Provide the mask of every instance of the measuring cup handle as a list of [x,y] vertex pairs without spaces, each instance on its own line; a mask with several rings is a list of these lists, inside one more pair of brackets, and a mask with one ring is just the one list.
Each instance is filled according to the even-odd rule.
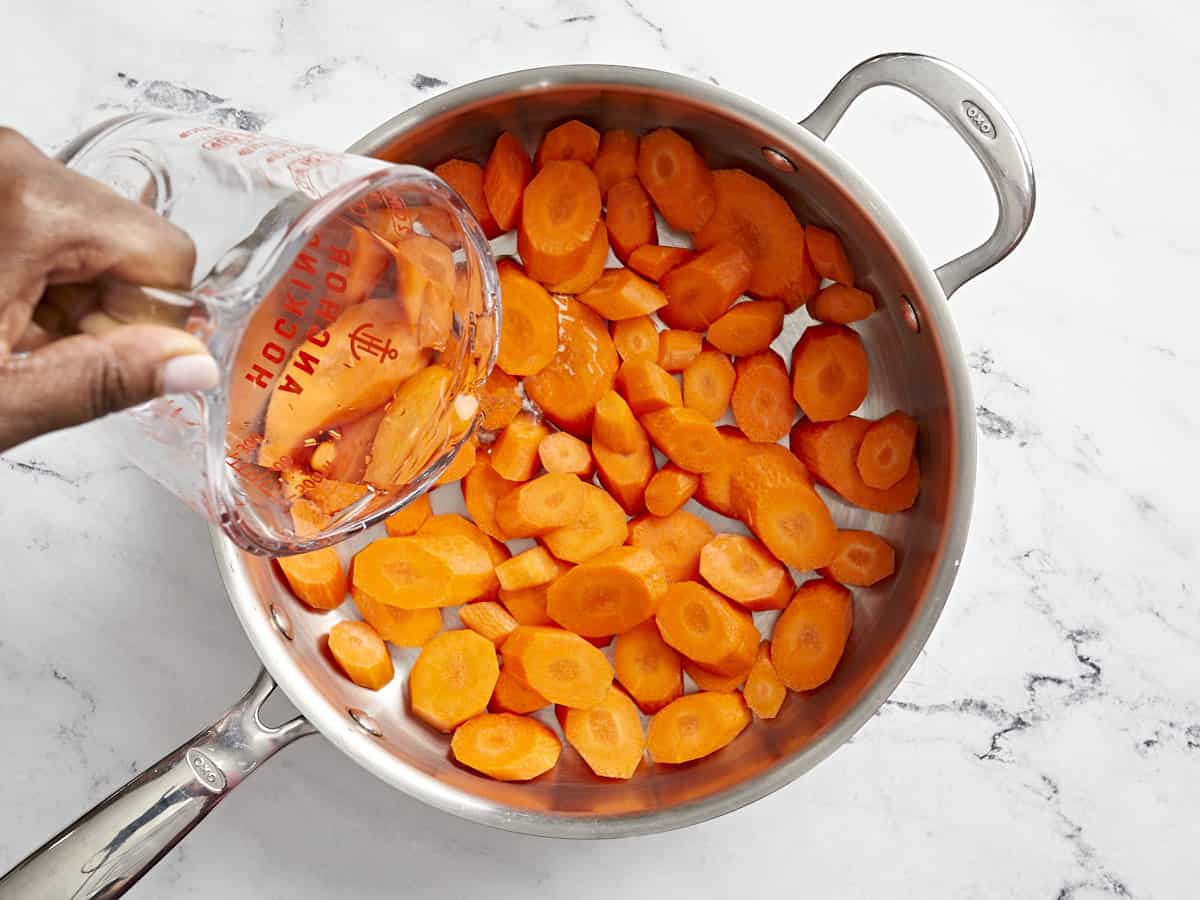
[[0,900],[108,900],[122,896],[205,816],[230,791],[282,747],[316,730],[301,716],[275,728],[262,724],[260,710],[276,685],[264,669],[249,691],[211,726],[130,781],[14,867],[0,879]]

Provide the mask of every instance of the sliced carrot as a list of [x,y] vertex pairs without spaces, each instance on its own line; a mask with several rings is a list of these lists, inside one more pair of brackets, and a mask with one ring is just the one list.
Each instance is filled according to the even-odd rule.
[[700,476],[682,469],[673,463],[669,463],[652,476],[645,490],[645,504],[648,511],[653,515],[661,517],[667,516],[679,509],[695,492],[699,484]]
[[384,489],[390,489],[407,484],[419,475],[444,449],[451,436],[449,418],[442,414],[449,404],[454,375],[443,365],[432,365],[411,376],[396,392],[375,434],[364,476],[367,482]]
[[642,423],[654,444],[673,462],[683,469],[699,473],[713,470],[719,466],[718,456],[723,445],[720,435],[711,421],[696,410],[684,407],[669,407],[644,414],[641,419]]
[[559,347],[554,360],[538,374],[526,378],[524,384],[527,395],[555,425],[579,437],[587,437],[590,432],[595,402],[612,387],[617,373],[618,357],[605,323],[596,313],[573,298],[559,296]]
[[781,469],[779,457],[787,451],[780,447],[781,453],[747,455],[734,472],[731,482],[731,499],[736,512],[775,557],[788,566],[801,570],[817,568],[828,564],[834,556],[836,528],[826,504],[804,478],[793,476],[789,470],[794,462]]
[[293,501],[288,509],[295,533],[300,537],[308,537],[316,534],[328,527],[332,522],[332,517],[325,514],[311,501],[302,497]]
[[787,687],[780,678],[770,659],[770,643],[764,640],[759,647],[757,659],[751,669],[742,690],[747,706],[761,719],[771,719],[776,717],[787,695]]
[[521,412],[504,430],[493,445],[491,453],[491,466],[501,477],[513,482],[525,482],[532,478],[541,464],[537,453],[541,440],[550,433],[550,429],[530,412]]
[[389,536],[396,537],[414,534],[432,515],[432,510],[429,494],[422,494],[407,505],[385,519],[385,526]]
[[794,586],[788,569],[774,557],[756,540],[747,536],[735,534],[720,534],[704,547],[700,556],[700,574],[708,584],[728,598],[750,610],[783,609],[790,600]]
[[730,309],[709,327],[706,339],[717,349],[736,357],[748,356],[768,350],[771,344],[782,331],[785,308],[781,300],[759,300],[740,303]]
[[479,400],[482,417],[481,428],[496,431],[507,426],[520,411],[522,403],[518,380],[499,368],[493,368],[479,393]]
[[658,365],[668,372],[680,372],[687,368],[699,355],[703,346],[703,335],[697,332],[671,329],[659,333],[659,348]]
[[806,466],[787,448],[777,444],[751,444],[742,450],[730,476],[729,501],[733,516],[744,520],[749,517],[754,499],[790,490],[796,487],[811,487],[812,480]]
[[457,762],[499,781],[529,781],[554,768],[561,752],[561,742],[554,732],[537,720],[507,713],[487,713],[475,717],[458,727],[451,740],[451,751]]
[[328,644],[330,652],[344,673],[357,685],[372,690],[380,689],[392,680],[394,673],[391,657],[381,636],[366,622],[345,620],[335,624],[328,635]]
[[605,213],[605,219],[610,245],[617,256],[624,264],[633,251],[642,246],[657,243],[657,229],[652,202],[637,178],[629,178],[612,186],[607,193]]
[[303,493],[306,498],[314,502],[323,513],[333,516],[355,503],[367,494],[369,489],[366,485],[350,483],[330,478],[319,478],[312,481],[305,489]]
[[398,647],[420,647],[440,631],[443,625],[441,608],[430,608],[410,610],[389,606],[373,601],[361,592],[356,592],[355,603],[364,620],[374,628],[384,640]]
[[567,432],[555,432],[546,436],[539,445],[538,454],[542,465],[547,472],[571,474],[589,481],[594,469],[594,463],[589,445]]
[[484,170],[478,163],[453,158],[434,168],[434,172],[455,190],[465,202],[488,238],[495,238],[501,231],[487,203],[484,191]]
[[645,735],[637,707],[627,694],[614,685],[600,704],[587,710],[565,708],[562,720],[564,737],[576,750],[595,774],[601,777],[623,779],[631,778],[642,760],[645,748]]
[[788,688],[798,691],[814,690],[829,680],[842,656],[853,625],[853,607],[850,590],[828,579],[813,579],[802,584],[787,607],[776,621],[771,638],[770,659],[779,677]]
[[807,328],[795,346],[792,355],[792,389],[794,398],[809,419],[816,422],[833,421],[849,415],[865,400],[869,384],[868,360],[860,337],[846,325],[822,324]]
[[611,187],[619,182],[637,175],[637,161],[638,139],[632,132],[617,129],[605,131],[601,137],[597,155],[593,167],[602,196],[606,196]]
[[[535,537],[574,522],[584,503],[583,483],[575,475],[547,473],[517,487],[500,500],[495,511],[496,521],[500,530],[511,538]],[[505,588],[515,589],[515,585],[504,584],[503,576],[500,581]]]
[[548,131],[537,151],[534,162],[536,168],[540,170],[548,162],[559,160],[577,160],[590,167],[596,162],[600,144],[600,134],[592,127],[578,120],[571,120]]
[[786,366],[778,354],[769,350],[738,359],[735,365],[736,380],[731,399],[733,416],[742,433],[752,441],[774,443],[786,435],[795,417],[795,405]]
[[856,464],[857,456],[871,422],[854,416],[848,416],[840,421],[821,423],[802,418],[791,431],[790,445],[793,451],[806,465],[814,477],[852,504],[874,512],[893,513],[908,509],[915,503],[920,485],[920,467],[915,454],[903,477],[892,487],[882,490],[870,487],[863,480]]
[[811,317],[821,322],[841,324],[848,324],[867,318],[875,311],[875,301],[870,293],[847,285],[835,283],[823,288],[807,302],[807,311]]
[[359,482],[363,479],[371,449],[379,425],[387,411],[386,407],[381,406],[367,414],[330,432],[330,438],[321,445],[332,448],[332,458],[322,470],[326,477],[349,483]]
[[753,272],[748,292],[757,298],[782,300],[789,312],[803,304],[818,291],[820,281],[807,254],[803,228],[785,199],[765,182],[741,170],[733,169],[714,172],[716,209],[704,227],[694,234],[695,247],[703,250],[725,240],[738,241],[752,258]]
[[459,611],[460,617],[464,625],[499,646],[511,632],[517,627],[518,623],[498,601],[482,601],[465,605]]
[[686,248],[653,244],[646,244],[634,250],[626,261],[627,266],[652,281],[659,282],[670,272],[683,265],[695,256],[694,252]]
[[560,282],[577,273],[588,256],[595,227],[601,216],[601,199],[595,176],[585,164],[576,160],[558,160],[546,163],[526,187],[521,210],[521,221],[518,236],[518,249],[529,276],[546,283]]
[[487,205],[500,231],[507,231],[515,227],[520,217],[523,195],[532,175],[532,164],[528,153],[521,141],[511,133],[505,132],[498,138],[485,167],[483,188]]
[[677,764],[699,759],[718,751],[729,744],[750,724],[751,716],[741,693],[700,692],[679,698],[654,715],[649,724],[647,734],[647,748],[654,762]]
[[369,544],[355,555],[351,579],[352,593],[356,600],[361,597],[380,604],[407,609],[429,608],[452,605],[462,601],[449,595],[447,588],[453,576],[450,566],[443,558],[432,553],[413,537],[379,539]]
[[621,453],[633,452],[646,441],[645,434],[627,402],[614,391],[609,391],[597,401],[592,433],[594,443],[599,443],[614,451]]
[[741,245],[731,240],[714,245],[662,277],[662,288],[669,302],[659,313],[660,319],[671,328],[688,329],[703,331],[724,315],[749,286],[752,270],[752,263],[749,255]]
[[820,276],[845,285],[853,287],[855,278],[853,269],[840,238],[833,232],[810,224],[804,227],[806,248],[816,273]]
[[661,128],[642,137],[639,144],[638,163],[638,178],[652,198],[656,207],[670,226],[683,231],[694,232],[703,227],[713,214],[717,203],[713,173],[690,142],[670,128]]
[[712,529],[704,520],[685,510],[679,510],[667,516],[661,517],[649,515],[636,518],[629,524],[629,544],[644,547],[654,553],[663,567],[669,582],[692,580],[699,577],[699,560],[702,548],[714,537]]
[[695,495],[696,500],[706,507],[725,516],[736,517],[731,498],[731,477],[743,454],[750,451],[755,445],[751,442],[734,426],[723,425],[717,429],[722,438],[722,450],[717,468],[700,476],[700,482]]
[[476,464],[478,443],[476,439],[472,438],[463,442],[452,461],[443,471],[434,484],[440,486],[460,481]]
[[558,309],[549,292],[539,283],[526,275],[512,260],[504,259],[498,265],[503,311],[497,365],[509,375],[533,375],[546,367],[555,356],[558,344]]
[[514,675],[551,702],[573,708],[586,709],[601,704],[611,687],[613,674],[611,665],[601,651],[576,634],[556,628],[521,626],[510,635],[503,646],[505,665]]
[[666,575],[656,556],[644,547],[623,546],[610,549],[577,566],[557,579],[550,587],[547,596],[547,612],[558,624],[584,637],[602,637],[626,632],[650,618],[667,588]]
[[684,406],[695,410],[714,423],[723,416],[729,407],[735,380],[735,367],[724,353],[714,350],[704,350],[682,373],[682,390]]
[[540,626],[554,624],[546,612],[549,583],[515,591],[499,591],[499,600],[505,608],[520,625]]
[[592,450],[601,484],[620,505],[626,514],[633,515],[645,509],[645,491],[655,471],[655,460],[649,440],[638,424],[636,433],[637,443],[632,452],[622,453],[611,449],[605,444],[598,441],[593,444]]
[[835,543],[835,554],[829,565],[821,569],[819,574],[842,584],[869,587],[890,576],[895,571],[895,552],[892,546],[880,536],[865,530],[842,529],[837,532]]
[[612,328],[612,339],[621,360],[640,359],[657,363],[659,341],[657,328],[650,316],[640,316],[614,322]]
[[277,561],[289,585],[296,596],[313,609],[325,610],[337,608],[344,600],[347,588],[347,578],[338,555],[331,546],[317,550],[286,557],[281,557]]
[[449,732],[468,719],[485,711],[500,673],[496,649],[492,642],[471,630],[458,629],[440,633],[425,644],[413,665],[409,677],[410,702],[415,715],[438,730]]
[[461,482],[465,506],[468,514],[477,526],[487,535],[498,540],[506,540],[507,536],[500,529],[495,518],[495,509],[499,501],[511,490],[517,486],[516,482],[509,481],[498,474],[486,459],[478,462]]
[[917,422],[902,411],[894,411],[871,425],[865,433],[856,457],[856,464],[863,481],[872,488],[883,490],[889,489],[902,479],[909,468],[913,457],[918,430]]
[[684,671],[692,680],[700,691],[719,692],[730,692],[739,689],[747,679],[750,668],[728,675],[714,673],[691,661],[684,661]]
[[358,225],[351,225],[350,244],[350,263],[346,278],[347,285],[343,294],[344,302],[355,303],[369,296],[392,260],[392,255],[387,246],[380,238]]
[[516,555],[496,568],[501,590],[514,591],[551,583],[560,577],[569,567],[557,560],[543,547],[539,545]]
[[679,383],[655,361],[642,358],[631,358],[622,364],[616,378],[617,386],[636,416],[669,407],[678,407],[682,405],[682,395]]
[[575,522],[545,535],[542,539],[546,547],[559,559],[577,563],[581,563],[612,547],[621,545],[629,534],[626,515],[618,503],[603,490],[593,485],[584,484],[585,492],[584,504]]
[[672,583],[655,611],[655,619],[664,640],[687,658],[717,674],[728,675],[748,671],[753,662],[760,637],[749,612],[736,606],[717,592],[694,581]]
[[666,296],[656,285],[640,277],[628,269],[620,268],[610,268],[587,290],[577,296],[580,301],[611,321],[616,321],[646,316],[668,303]]
[[414,538],[388,539],[416,541],[423,550],[445,562],[450,571],[450,577],[441,587],[440,602],[422,604],[426,606],[455,605],[493,596],[499,588],[494,563],[488,549],[466,534],[433,534],[420,530]]
[[[538,693],[502,667],[488,708],[491,712],[523,715],[537,711],[549,705],[547,700]],[[472,604],[470,609],[480,604]]]
[[[505,544],[486,534],[473,522],[458,514],[442,514],[433,516],[418,529],[418,534],[424,536],[454,536],[463,537],[473,542],[486,552],[494,567],[504,562],[512,556]],[[495,589],[482,596],[482,599],[495,599],[492,595],[499,586],[497,581],[491,582]]]
[[593,286],[604,273],[609,253],[609,242],[607,230],[603,221],[596,224],[590,243],[588,252],[578,270],[569,277],[557,283],[548,285],[549,291],[559,294],[581,294]]
[[310,463],[313,470],[322,474],[326,474],[331,467],[336,457],[336,443],[332,440],[324,440],[319,443],[313,452]]
[[453,293],[457,279],[452,250],[441,240],[433,237],[413,234],[394,243],[393,252],[396,260],[397,298],[407,313],[410,327],[415,323],[420,345],[440,350],[445,349],[451,330],[453,315]]

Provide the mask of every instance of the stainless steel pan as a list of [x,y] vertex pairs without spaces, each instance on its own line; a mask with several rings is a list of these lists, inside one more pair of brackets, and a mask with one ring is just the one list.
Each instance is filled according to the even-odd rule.
[[[250,691],[215,723],[97,806],[0,880],[0,898],[116,897],[131,885],[245,777],[291,740],[319,731],[358,763],[412,797],[477,822],[533,834],[578,838],[629,836],[672,829],[710,819],[760,798],[803,774],[853,735],[895,688],[928,638],[953,584],[967,532],[975,477],[975,418],[965,363],[946,299],[1013,249],[1028,228],[1034,206],[1034,180],[1028,153],[1008,116],[988,91],[961,71],[931,57],[897,53],[869,59],[849,72],[799,125],[718,87],[658,71],[604,66],[567,66],[511,73],[447,92],[390,120],[351,147],[352,151],[428,165],[452,156],[482,159],[502,128],[535,140],[548,126],[575,116],[604,127],[674,126],[695,140],[713,166],[742,166],[776,185],[806,221],[836,225],[864,282],[880,300],[881,311],[863,324],[873,366],[868,416],[903,407],[919,418],[924,479],[919,505],[903,515],[882,516],[844,507],[836,510],[839,521],[881,532],[900,549],[897,575],[878,589],[856,591],[856,621],[846,656],[832,681],[812,696],[791,696],[774,723],[757,722],[723,752],[678,768],[645,763],[629,783],[600,783],[569,751],[552,774],[529,784],[504,784],[476,776],[449,761],[446,740],[421,726],[407,712],[402,678],[412,655],[396,654],[401,677],[378,694],[360,689],[332,670],[318,643],[338,617],[354,615],[351,603],[335,613],[314,613],[293,600],[268,561],[243,554],[214,532],[216,555],[236,613],[265,667]],[[1000,209],[995,231],[983,245],[936,269],[928,265],[909,233],[867,182],[823,142],[856,97],[878,84],[903,88],[936,109],[975,152],[994,186]],[[263,725],[258,710],[277,682],[303,715],[277,729]],[[782,340],[790,344],[804,324],[802,313],[792,317]]]

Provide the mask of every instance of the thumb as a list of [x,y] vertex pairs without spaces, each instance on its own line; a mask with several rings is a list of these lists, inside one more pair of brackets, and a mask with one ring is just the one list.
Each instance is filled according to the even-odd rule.
[[30,354],[0,361],[0,451],[41,434],[76,425],[164,394],[204,390],[214,387],[219,381],[218,367],[201,342],[181,330],[162,326],[138,324],[117,327],[100,336],[81,334],[57,340]]

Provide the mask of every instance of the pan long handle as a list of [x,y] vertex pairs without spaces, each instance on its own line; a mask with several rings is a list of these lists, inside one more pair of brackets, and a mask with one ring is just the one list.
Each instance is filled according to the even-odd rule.
[[121,896],[235,787],[279,749],[316,730],[300,716],[275,729],[262,724],[260,710],[276,685],[264,669],[248,692],[216,722],[123,786],[0,878],[0,900],[110,900]]
[[972,278],[999,262],[1019,243],[1029,227],[1035,207],[1035,181],[1030,155],[1012,120],[988,90],[966,73],[940,59],[919,54],[895,53],[872,57],[850,70],[809,116],[799,123],[824,141],[854,100],[866,90],[883,84],[898,87],[916,96],[937,111],[970,146],[989,177],[999,203],[999,219],[991,236],[981,245],[935,270],[947,297]]

